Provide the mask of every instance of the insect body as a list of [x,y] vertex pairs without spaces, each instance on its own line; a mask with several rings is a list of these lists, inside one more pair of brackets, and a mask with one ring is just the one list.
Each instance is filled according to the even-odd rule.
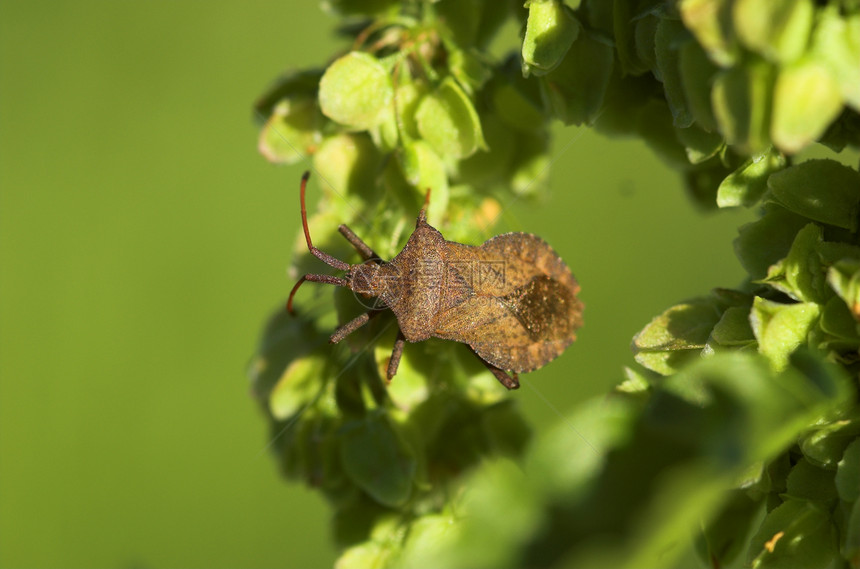
[[[290,293],[287,308],[292,313],[292,300],[299,286],[306,281],[326,283],[346,287],[365,297],[377,297],[395,314],[400,329],[387,370],[389,380],[396,374],[405,342],[418,342],[434,337],[466,343],[506,388],[519,388],[518,373],[536,370],[560,355],[575,338],[575,332],[582,324],[583,303],[577,298],[579,285],[561,258],[539,237],[525,233],[508,233],[494,237],[477,247],[445,240],[441,233],[426,222],[426,205],[419,213],[415,229],[401,252],[389,262],[384,261],[345,225],[338,227],[341,233],[363,257],[364,264],[350,265],[314,247],[309,234],[305,201],[305,189],[309,175],[306,171],[301,183],[301,209],[304,233],[310,252],[328,265],[347,272],[344,278],[310,273],[301,277]],[[339,327],[330,338],[332,343],[338,342],[363,325],[381,310],[372,310]]]

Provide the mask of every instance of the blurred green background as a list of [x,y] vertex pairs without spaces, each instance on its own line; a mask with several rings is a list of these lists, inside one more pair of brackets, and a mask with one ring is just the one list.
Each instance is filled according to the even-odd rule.
[[[300,225],[297,192],[301,166],[274,168],[257,155],[251,102],[281,70],[324,64],[342,46],[332,34],[337,21],[320,12],[316,2],[263,1],[35,2],[5,0],[0,5],[0,526],[0,565],[7,567],[331,566],[337,554],[330,543],[327,506],[314,492],[282,482],[265,448],[267,424],[250,397],[245,368],[264,320],[282,303],[292,284],[285,275],[291,245]],[[541,203],[511,202],[503,230],[538,232],[559,251],[582,283],[586,322],[577,343],[559,360],[527,377],[516,397],[539,433],[558,421],[577,401],[604,393],[632,360],[629,345],[632,335],[667,306],[715,287],[736,285],[743,276],[730,242],[749,213],[700,214],[683,195],[680,179],[639,142],[605,139],[586,131],[558,128],[553,153],[552,194]]]

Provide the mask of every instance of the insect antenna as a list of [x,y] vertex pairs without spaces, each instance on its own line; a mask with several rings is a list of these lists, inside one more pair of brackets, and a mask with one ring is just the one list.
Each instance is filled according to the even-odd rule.
[[305,195],[307,182],[310,176],[310,171],[305,171],[302,177],[300,189],[301,213],[303,228],[306,241],[310,253],[330,266],[337,269],[346,271],[350,268],[349,264],[334,257],[316,248],[313,244],[310,236],[307,218],[307,213]]
[[424,204],[419,212],[418,217],[416,221],[416,228],[421,225],[422,222],[426,223],[426,215],[429,204],[430,198],[431,188],[428,188],[425,197]]
[[[300,188],[301,214],[304,234],[308,248],[310,253],[328,265],[339,270],[347,271],[351,268],[349,264],[334,257],[320,250],[313,245],[310,235],[307,219],[306,199],[305,198],[307,182],[310,176],[310,172],[306,171],[302,177]],[[302,276],[294,286],[289,295],[286,309],[291,314],[295,314],[292,304],[294,296],[300,286],[307,281],[331,284],[338,286],[349,286],[349,280],[329,275],[315,274],[307,274]]]

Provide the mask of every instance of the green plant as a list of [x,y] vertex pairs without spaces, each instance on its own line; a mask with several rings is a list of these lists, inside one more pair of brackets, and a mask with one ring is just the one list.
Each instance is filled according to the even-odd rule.
[[[608,402],[586,404],[571,418],[588,437],[588,447],[565,425],[533,442],[513,403],[466,351],[444,344],[408,346],[396,380],[387,387],[381,379],[394,336],[390,321],[376,319],[346,347],[329,347],[326,333],[362,309],[348,291],[318,288],[302,297],[300,319],[278,312],[267,326],[252,372],[256,395],[271,417],[274,448],[285,475],[321,488],[333,505],[342,566],[544,566],[649,566],[670,564],[694,544],[705,565],[721,566],[739,557],[760,567],[860,565],[860,412],[857,399],[860,351],[860,172],[832,157],[805,161],[797,154],[814,143],[837,151],[860,144],[860,3],[853,0],[656,0],[491,2],[478,0],[331,0],[323,5],[343,16],[352,47],[325,67],[283,77],[259,102],[262,153],[273,162],[291,163],[310,155],[327,191],[311,220],[317,245],[337,255],[348,253],[336,234],[337,223],[373,219],[369,244],[385,258],[398,250],[427,187],[434,189],[428,218],[454,241],[481,242],[480,227],[491,226],[501,209],[493,195],[538,193],[546,180],[549,121],[589,125],[609,135],[639,135],[681,175],[692,198],[705,208],[759,207],[760,219],[742,228],[734,248],[750,278],[736,290],[718,289],[667,309],[633,339],[636,362]],[[522,49],[499,62],[490,55],[491,40],[508,20],[522,28]],[[294,276],[315,270],[299,235],[292,269]]]

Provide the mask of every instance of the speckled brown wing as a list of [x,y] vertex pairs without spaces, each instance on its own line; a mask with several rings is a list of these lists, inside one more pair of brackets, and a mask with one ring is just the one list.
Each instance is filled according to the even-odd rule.
[[528,372],[541,367],[562,353],[575,338],[575,332],[582,324],[583,305],[576,296],[579,286],[567,266],[549,245],[537,236],[524,233],[509,233],[497,236],[477,247],[448,242],[445,253],[446,288],[451,291],[450,302],[443,301],[434,323],[434,336],[465,342],[485,361],[504,370],[518,372]]

